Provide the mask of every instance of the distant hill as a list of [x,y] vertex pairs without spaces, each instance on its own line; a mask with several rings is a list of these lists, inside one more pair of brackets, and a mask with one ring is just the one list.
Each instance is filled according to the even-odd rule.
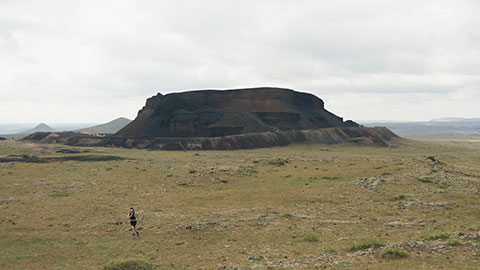
[[37,132],[54,132],[55,130],[46,124],[44,123],[40,123],[35,127],[26,131],[22,132],[19,133],[24,134],[31,134]]
[[121,117],[106,123],[86,128],[75,130],[75,132],[79,132],[98,133],[107,133],[112,134],[117,132],[131,122],[131,120],[123,117]]
[[398,135],[405,137],[425,137],[436,138],[459,137],[480,137],[480,118],[445,118],[441,119],[437,119],[429,121],[419,122],[376,122],[365,123],[364,126],[384,126],[388,128]]
[[57,131],[44,123],[41,123],[31,129],[23,131],[13,134],[9,134],[1,135],[2,137],[9,138],[15,138],[15,139],[24,137],[36,132],[53,132]]

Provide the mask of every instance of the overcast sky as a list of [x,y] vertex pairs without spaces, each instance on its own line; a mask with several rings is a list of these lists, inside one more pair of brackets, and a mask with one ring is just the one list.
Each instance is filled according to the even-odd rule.
[[413,0],[312,1],[290,0],[210,0],[92,1],[42,0],[34,1],[0,0],[0,123],[100,123],[122,116],[133,119],[149,97],[159,92],[166,93],[194,89],[219,89],[260,86],[278,86],[313,93],[325,101],[327,109],[340,116],[356,120],[426,120],[445,117],[480,117],[480,1],[476,0]]

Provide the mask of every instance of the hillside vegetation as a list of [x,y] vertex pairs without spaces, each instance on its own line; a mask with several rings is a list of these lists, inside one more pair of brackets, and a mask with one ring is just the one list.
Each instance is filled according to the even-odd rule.
[[[447,143],[413,141],[394,139],[387,148],[377,146],[301,144],[266,149],[227,151],[152,151],[145,150],[91,147],[75,147],[51,144],[37,144],[7,140],[0,142],[0,260],[0,269],[126,269],[130,267],[145,267],[140,269],[478,269],[480,254],[480,167],[480,143],[476,141]],[[126,216],[129,207],[135,207],[139,216],[140,238],[132,238]]]

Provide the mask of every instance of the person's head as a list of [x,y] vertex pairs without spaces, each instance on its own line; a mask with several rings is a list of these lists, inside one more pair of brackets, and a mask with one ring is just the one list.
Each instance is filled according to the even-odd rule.
[[134,207],[130,208],[130,212],[133,213],[134,212],[134,208],[132,208]]

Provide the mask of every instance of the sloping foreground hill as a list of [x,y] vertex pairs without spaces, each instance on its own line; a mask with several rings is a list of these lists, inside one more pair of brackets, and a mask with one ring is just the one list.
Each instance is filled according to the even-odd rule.
[[57,143],[76,146],[99,146],[133,148],[161,150],[227,150],[246,149],[263,148],[289,145],[293,143],[306,142],[328,144],[332,144],[349,142],[385,146],[390,139],[398,137],[386,127],[338,127],[336,128],[329,128],[310,130],[268,132],[244,134],[216,137],[174,138],[130,138],[113,136],[101,137],[90,136],[82,134],[68,132],[62,133],[58,133],[38,132],[27,137],[24,139],[42,143]]

